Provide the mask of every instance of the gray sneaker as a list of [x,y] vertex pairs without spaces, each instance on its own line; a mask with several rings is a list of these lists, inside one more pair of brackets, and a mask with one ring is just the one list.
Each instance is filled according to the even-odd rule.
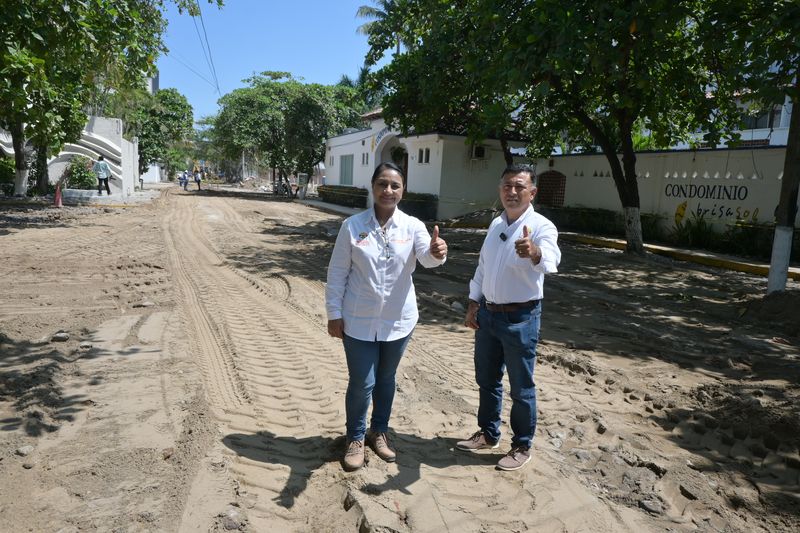
[[458,441],[456,444],[456,448],[466,451],[475,451],[485,449],[495,449],[499,447],[499,442],[493,442],[488,441],[483,431],[478,431],[466,440]]
[[516,447],[511,449],[511,451],[498,462],[497,466],[500,470],[509,471],[518,470],[527,464],[531,458],[530,449],[521,447]]
[[370,431],[367,435],[366,440],[375,453],[382,459],[387,462],[395,462],[396,458],[396,454],[389,446],[387,435],[385,432],[374,432]]
[[354,441],[348,441],[347,449],[343,461],[344,469],[347,471],[354,471],[360,469],[364,464],[365,459],[364,444],[363,440]]

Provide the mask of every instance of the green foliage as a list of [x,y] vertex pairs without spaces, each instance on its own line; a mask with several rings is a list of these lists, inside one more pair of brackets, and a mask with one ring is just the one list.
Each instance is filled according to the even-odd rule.
[[13,195],[14,191],[15,171],[14,163],[12,159],[0,156],[0,192],[8,196]]
[[87,190],[97,189],[98,183],[97,176],[92,170],[92,163],[88,158],[81,156],[76,156],[71,160],[62,177],[64,184],[64,188]]
[[438,206],[438,195],[423,193],[417,193],[405,191],[402,199],[398,207],[404,212],[423,220],[433,220],[436,218]]
[[713,225],[706,220],[702,215],[698,216],[696,213],[692,213],[691,217],[687,217],[682,221],[674,226],[670,236],[670,241],[675,244],[682,246],[712,250],[718,248],[721,237],[721,233],[716,230]]
[[[97,85],[108,85],[110,79],[106,73],[115,72],[118,76],[112,81],[119,87],[135,86],[141,83],[142,74],[153,71],[157,55],[165,50],[162,37],[166,24],[162,14],[166,0],[66,0],[55,2],[51,0],[4,0],[0,14],[0,126],[10,130],[14,139],[17,169],[28,168],[22,149],[29,139],[37,146],[58,150],[66,142],[77,138],[87,119],[83,111]],[[180,10],[197,14],[200,6],[193,0],[173,0]]]
[[176,145],[182,142],[192,134],[193,115],[191,106],[186,98],[175,89],[170,88],[158,91],[149,106],[141,111],[142,118],[139,128],[139,173],[143,174],[152,163],[160,162],[168,166],[168,162],[173,162],[177,160],[174,151],[171,155],[169,150],[174,150]]
[[[707,130],[711,142],[736,125],[739,115],[732,101],[707,98],[706,89],[717,85],[705,56],[697,51],[704,45],[704,3],[697,0],[655,0],[647,2],[580,0],[566,2],[559,0],[466,0],[457,3],[434,0],[398,0],[371,26],[368,65],[377,64],[384,52],[393,47],[399,27],[403,39],[414,44],[375,74],[375,81],[388,93],[384,101],[384,117],[404,132],[436,130],[466,134],[474,141],[486,136],[527,138],[529,157],[549,155],[556,144],[582,151],[600,149],[608,159],[622,207],[639,207],[634,151],[634,132],[649,130],[647,143],[663,147],[688,138],[699,128]],[[629,243],[630,249],[639,249],[642,243]],[[713,31],[714,38],[720,40],[719,31]]]
[[312,174],[314,165],[325,159],[324,144],[326,138],[339,133],[342,129],[360,124],[359,112],[360,108],[358,93],[355,89],[343,86],[325,86],[317,84],[305,84],[283,72],[267,72],[246,80],[251,86],[235,90],[220,99],[220,112],[213,120],[213,130],[209,136],[227,159],[238,160],[244,153],[255,154],[270,167],[277,169],[284,176],[299,172]]
[[323,185],[316,188],[317,192],[321,199],[325,202],[351,207],[365,208],[367,203],[368,193],[367,189],[347,186],[333,185]]

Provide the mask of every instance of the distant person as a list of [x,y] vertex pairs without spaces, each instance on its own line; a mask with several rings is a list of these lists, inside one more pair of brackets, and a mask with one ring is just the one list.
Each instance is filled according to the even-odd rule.
[[98,195],[102,197],[103,186],[107,192],[107,195],[111,195],[111,193],[108,181],[110,176],[112,175],[111,170],[103,155],[99,155],[98,159],[94,164],[92,170],[96,174],[98,181]]
[[511,399],[510,424],[512,432],[511,449],[496,465],[500,470],[517,470],[529,463],[537,419],[534,369],[541,319],[544,275],[556,272],[562,256],[557,243],[558,231],[549,220],[534,211],[532,201],[537,192],[535,172],[529,165],[510,165],[503,171],[498,194],[505,210],[490,225],[480,252],[478,266],[469,286],[469,302],[464,325],[475,330],[474,360],[476,381],[479,388],[479,402],[477,421],[480,430],[467,439],[456,443],[458,449],[472,451],[497,448],[499,444],[504,371],[508,372]]
[[201,190],[201,187],[202,175],[199,169],[196,169],[194,173],[194,181],[196,182],[197,186],[197,190]]
[[[437,225],[431,237],[422,221],[400,211],[397,206],[402,197],[404,178],[402,170],[392,163],[383,163],[375,169],[371,179],[374,204],[370,209],[345,219],[340,229],[328,268],[326,294],[327,327],[329,335],[343,340],[349,376],[345,400],[347,448],[343,460],[344,469],[351,471],[363,467],[365,439],[379,457],[388,463],[396,460],[396,454],[389,445],[387,434],[395,390],[395,376],[398,365],[418,319],[418,312],[412,277],[417,261],[429,269],[445,263],[448,245],[439,237]],[[373,405],[369,434],[366,424],[370,401]]]

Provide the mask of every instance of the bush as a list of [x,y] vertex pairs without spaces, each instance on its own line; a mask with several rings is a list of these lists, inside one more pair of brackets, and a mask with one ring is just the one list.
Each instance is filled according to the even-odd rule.
[[416,193],[405,191],[403,198],[399,204],[399,208],[406,213],[422,220],[432,220],[436,219],[438,206],[438,196],[424,193]]
[[15,170],[14,158],[0,157],[0,190],[5,195],[10,196],[14,194]]
[[715,229],[703,216],[699,216],[692,212],[692,216],[675,225],[670,235],[669,240],[674,244],[681,246],[713,250],[721,248],[722,234]]
[[65,188],[89,190],[97,189],[98,183],[96,174],[92,170],[92,165],[90,159],[80,156],[76,156],[72,160],[62,176],[65,184]]
[[348,186],[334,185],[322,185],[317,188],[317,192],[321,199],[325,202],[351,207],[365,208],[367,204],[368,193],[367,189]]

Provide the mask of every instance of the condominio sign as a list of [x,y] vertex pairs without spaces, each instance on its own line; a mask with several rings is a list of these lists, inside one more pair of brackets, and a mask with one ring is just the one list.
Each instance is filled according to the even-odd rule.
[[[665,195],[669,198],[685,199],[685,201],[678,205],[675,212],[675,223],[679,225],[688,210],[698,217],[709,219],[728,219],[732,218],[752,222],[758,222],[759,208],[752,209],[740,204],[748,199],[749,191],[748,186],[743,185],[667,184],[665,188]],[[697,201],[696,206],[689,207],[689,201]]]
[[749,190],[747,186],[737,185],[707,185],[703,184],[699,185],[691,184],[667,184],[665,188],[665,193],[667,197],[691,199],[725,200],[730,201],[743,201],[747,199]]

